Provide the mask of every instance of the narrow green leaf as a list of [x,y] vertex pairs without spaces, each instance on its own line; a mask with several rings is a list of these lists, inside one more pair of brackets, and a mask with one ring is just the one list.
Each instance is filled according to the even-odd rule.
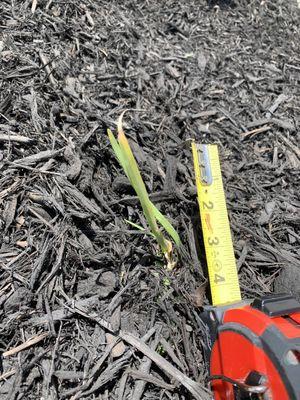
[[120,164],[128,178],[128,174],[126,170],[126,160],[123,154],[123,152],[119,144],[114,135],[110,129],[107,129],[108,136],[112,147],[115,154]]
[[151,232],[146,230],[146,229],[139,225],[129,220],[125,219],[125,222],[137,229],[143,232],[145,232],[145,234],[147,234],[155,238],[154,234]]
[[177,246],[179,246],[181,245],[181,241],[179,236],[177,232],[170,222],[168,220],[159,210],[153,203],[151,203],[152,205],[153,212],[157,220],[170,236],[173,239]]
[[142,178],[137,164],[135,159],[128,141],[124,133],[125,132],[119,132],[118,136],[118,140],[121,151],[125,159],[126,169],[136,192],[139,197],[141,196],[141,199],[150,201],[148,195],[144,182]]
[[141,231],[146,231],[145,228],[142,227],[142,226],[135,223],[129,220],[125,219],[125,222],[132,226]]
[[[179,236],[174,228],[164,215],[161,213],[151,201],[148,194],[137,163],[133,154],[129,143],[123,130],[122,125],[123,112],[118,120],[118,138],[116,139],[112,132],[108,128],[108,136],[114,152],[119,162],[135,191],[138,197],[151,232],[151,235],[155,237],[163,253],[169,256],[172,248],[171,242],[166,239],[158,226],[157,222],[162,226],[178,246],[181,244]],[[144,231],[144,229],[138,225],[131,222],[132,221],[126,221],[136,228]]]
[[119,131],[118,138],[121,150],[126,159],[126,169],[128,173],[129,178],[133,187],[136,192],[139,199],[145,216],[149,225],[150,229],[154,235],[163,252],[169,251],[166,240],[157,225],[155,217],[153,211],[152,204],[149,198],[144,182],[142,178],[137,164],[131,149],[128,141],[123,131]]

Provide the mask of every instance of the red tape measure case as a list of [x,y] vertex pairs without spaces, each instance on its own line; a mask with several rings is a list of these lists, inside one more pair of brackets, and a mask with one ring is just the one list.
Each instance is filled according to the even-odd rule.
[[229,306],[219,307],[208,307],[201,316],[207,332],[206,349],[206,356],[209,366],[211,386],[216,400],[251,399],[278,400],[300,400],[300,303],[291,296],[283,294],[274,294],[255,300],[251,303],[241,303]]

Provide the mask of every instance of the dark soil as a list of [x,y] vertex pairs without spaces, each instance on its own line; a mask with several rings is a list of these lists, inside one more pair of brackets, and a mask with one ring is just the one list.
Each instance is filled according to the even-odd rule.
[[[196,316],[204,302],[209,302],[202,289],[206,278],[189,140],[219,144],[226,192],[243,297],[249,298],[272,291],[275,279],[285,268],[300,268],[299,128],[300,102],[300,15],[296,0],[173,1],[135,0],[118,1],[2,0],[0,4],[0,172],[0,262],[1,280],[0,293],[1,315],[0,324],[2,359],[0,399],[177,399],[208,398],[201,387],[206,385],[201,343],[203,338]],[[172,222],[180,234],[185,247],[178,252],[177,266],[172,272],[167,271],[153,238],[127,224],[125,219],[146,227],[139,203],[113,155],[106,133],[108,127],[115,131],[117,117],[126,109],[125,128],[153,201]],[[197,393],[178,383],[160,360],[167,361],[192,380]],[[152,361],[146,356],[148,350],[163,357]],[[117,337],[120,341],[115,348],[112,343]]]

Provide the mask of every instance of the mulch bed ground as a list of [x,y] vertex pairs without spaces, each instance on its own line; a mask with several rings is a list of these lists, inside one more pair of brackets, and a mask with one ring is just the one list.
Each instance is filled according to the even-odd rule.
[[[203,336],[197,318],[202,305],[209,303],[209,294],[204,291],[207,283],[189,140],[219,144],[225,186],[242,291],[245,298],[263,294],[285,286],[299,291],[300,221],[299,179],[300,155],[299,141],[300,19],[296,1],[175,1],[133,0],[129,1],[53,0],[1,1],[0,6],[0,229],[0,283],[2,368],[0,399],[207,399],[202,347]],[[115,131],[117,118],[126,108],[125,128],[153,201],[172,222],[180,234],[185,247],[177,252],[177,267],[168,272],[153,238],[129,225],[126,220],[147,227],[138,201],[116,160],[106,134],[107,127]]]

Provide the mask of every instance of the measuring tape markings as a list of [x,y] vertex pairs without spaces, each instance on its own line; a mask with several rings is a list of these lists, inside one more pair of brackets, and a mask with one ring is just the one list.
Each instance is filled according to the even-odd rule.
[[196,182],[203,234],[212,298],[213,305],[218,305],[236,302],[241,300],[240,290],[231,235],[223,186],[217,145],[197,145],[193,141],[192,146]]

